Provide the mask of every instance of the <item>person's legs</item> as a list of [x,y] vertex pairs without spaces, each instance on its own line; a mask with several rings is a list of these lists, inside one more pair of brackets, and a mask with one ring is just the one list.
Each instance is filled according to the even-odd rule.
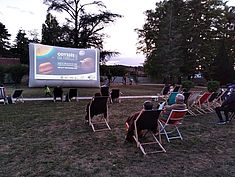
[[224,122],[221,112],[222,111],[224,111],[223,107],[217,107],[216,106],[215,111],[218,117],[220,122]]
[[230,108],[226,108],[224,111],[225,117],[227,122],[231,121],[229,120],[230,118],[229,117],[229,113],[231,113],[235,112],[235,110]]

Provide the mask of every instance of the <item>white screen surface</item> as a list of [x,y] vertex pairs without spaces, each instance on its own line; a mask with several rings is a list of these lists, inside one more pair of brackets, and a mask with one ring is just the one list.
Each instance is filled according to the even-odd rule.
[[52,46],[46,45],[29,43],[30,64],[30,68],[29,87],[37,87],[46,85],[53,86],[65,86],[70,87],[74,86],[79,87],[99,87],[100,80],[99,79],[99,50],[95,49],[86,49],[68,48]]

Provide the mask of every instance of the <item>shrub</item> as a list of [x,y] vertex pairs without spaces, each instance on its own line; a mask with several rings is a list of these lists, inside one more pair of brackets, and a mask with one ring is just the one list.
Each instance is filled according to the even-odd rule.
[[182,89],[185,89],[186,93],[187,92],[192,88],[193,88],[195,84],[193,84],[195,83],[189,80],[185,80],[187,81],[182,81]]
[[0,82],[1,84],[4,83],[5,69],[3,66],[0,66]]
[[207,86],[208,91],[211,92],[217,92],[220,87],[220,83],[221,82],[217,81],[213,80],[215,81],[208,81]]
[[10,67],[9,69],[8,67],[8,71],[11,76],[11,77],[15,84],[20,84],[21,80],[24,75],[28,73],[28,66],[26,65],[22,65],[18,64],[20,65],[15,65]]

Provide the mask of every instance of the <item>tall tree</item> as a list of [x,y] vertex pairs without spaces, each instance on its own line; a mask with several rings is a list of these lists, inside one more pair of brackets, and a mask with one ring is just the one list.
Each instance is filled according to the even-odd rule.
[[[70,19],[68,19],[68,23],[72,24],[71,28],[73,31],[72,35],[73,41],[73,47],[89,47],[93,46],[102,49],[103,47],[102,42],[103,44],[103,39],[105,35],[102,32],[102,31],[106,25],[110,23],[115,21],[116,18],[120,17],[122,17],[118,14],[111,13],[105,10],[106,8],[102,1],[90,1],[86,3],[82,3],[81,0],[44,0],[44,3],[49,6],[48,11],[53,10],[55,10],[59,12],[65,12],[69,15]],[[97,9],[98,14],[93,13],[89,13],[87,12],[87,8],[92,6]]]
[[16,48],[17,56],[19,57],[22,64],[29,64],[29,52],[28,48],[29,40],[26,36],[26,34],[24,30],[20,29],[17,34],[15,41],[16,44],[13,46]]
[[45,22],[42,26],[42,42],[43,44],[52,45],[59,45],[61,36],[61,27],[60,27],[58,22],[54,16],[50,13],[49,12],[46,16],[46,18]]
[[142,44],[146,43],[146,46],[143,45],[138,48],[147,54],[147,62],[145,63],[145,67],[150,73],[154,77],[161,78],[167,82],[175,82],[179,76],[179,70],[183,63],[182,56],[182,36],[180,22],[180,17],[182,13],[183,1],[175,0],[171,0],[158,3],[156,3],[156,7],[155,11],[146,11],[147,17],[147,23],[145,23],[143,30],[138,30],[138,34],[141,39],[140,43]]
[[11,35],[9,34],[7,28],[6,30],[6,26],[2,23],[0,21],[0,56],[2,56],[6,55],[7,51],[9,48],[9,39]]
[[[212,73],[213,73],[212,77],[215,81],[216,80],[220,81],[220,84],[224,85],[230,83],[232,83],[235,79],[235,73],[233,65],[233,59],[228,55],[228,51],[226,48],[224,40],[222,41],[220,41],[220,45],[217,56],[215,57],[212,69]],[[224,67],[221,67],[222,66]]]
[[218,49],[218,43],[222,38],[229,47],[228,52],[228,56],[234,56],[235,51],[234,44],[235,34],[233,30],[229,30],[229,26],[234,22],[235,17],[230,8],[227,6],[225,1],[221,0],[194,0],[182,1],[166,0],[156,4],[155,10],[147,11],[146,13],[147,19],[143,29],[138,29],[139,41],[139,50],[146,54],[147,60],[145,67],[149,73],[154,77],[158,76],[162,77],[160,73],[163,73],[165,76],[178,75],[188,76],[189,78],[198,72],[196,68],[200,68],[200,70],[207,79],[211,79],[213,74],[211,68]]

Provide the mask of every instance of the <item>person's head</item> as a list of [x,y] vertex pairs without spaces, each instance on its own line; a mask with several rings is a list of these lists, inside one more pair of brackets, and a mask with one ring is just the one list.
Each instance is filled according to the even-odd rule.
[[180,103],[178,104],[183,103],[184,103],[184,100],[185,98],[183,94],[177,94],[176,97],[176,103]]
[[101,93],[98,92],[93,95],[96,97],[101,96]]
[[151,101],[145,101],[143,105],[143,108],[146,110],[152,110],[153,109],[153,105]]

